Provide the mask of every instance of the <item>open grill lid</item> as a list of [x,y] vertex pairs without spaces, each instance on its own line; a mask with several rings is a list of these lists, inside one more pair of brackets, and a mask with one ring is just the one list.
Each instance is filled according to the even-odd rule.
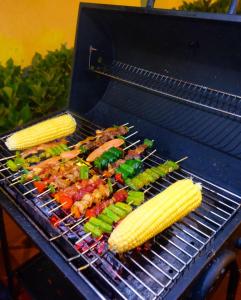
[[145,135],[156,140],[159,151],[166,157],[178,158],[187,155],[192,158],[185,163],[186,167],[216,183],[236,192],[240,192],[241,169],[241,94],[240,90],[241,82],[240,70],[241,60],[241,17],[237,16],[176,11],[168,11],[152,9],[81,4],[76,37],[74,66],[70,99],[70,109],[85,115],[104,126],[108,126],[117,121],[124,122],[128,119],[134,124],[141,126]]

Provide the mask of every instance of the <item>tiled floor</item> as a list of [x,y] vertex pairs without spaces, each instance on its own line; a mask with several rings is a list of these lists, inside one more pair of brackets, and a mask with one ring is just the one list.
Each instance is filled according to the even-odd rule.
[[[38,250],[31,242],[18,226],[5,214],[4,217],[7,230],[8,240],[10,251],[12,265],[14,269],[18,268],[20,266],[38,253],[40,252]],[[222,282],[222,283],[218,288],[208,299],[211,300],[225,300],[226,290],[228,280],[227,275]],[[16,289],[19,295],[17,300],[31,300],[31,298],[23,288],[19,284],[19,282],[15,282]],[[3,259],[0,254],[0,280],[6,283],[6,275],[4,271],[3,264]],[[238,292],[237,296],[235,300],[241,300],[241,282],[240,280]],[[240,252],[239,261],[240,271],[241,269],[241,254]]]

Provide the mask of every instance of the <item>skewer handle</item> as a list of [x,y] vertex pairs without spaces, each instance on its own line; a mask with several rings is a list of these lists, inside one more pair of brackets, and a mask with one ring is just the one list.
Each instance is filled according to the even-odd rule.
[[175,162],[178,164],[181,162],[186,160],[187,158],[188,160],[188,156],[184,157],[177,161]]

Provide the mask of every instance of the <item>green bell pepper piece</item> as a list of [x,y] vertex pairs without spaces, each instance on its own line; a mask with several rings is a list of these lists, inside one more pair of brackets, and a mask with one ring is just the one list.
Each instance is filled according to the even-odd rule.
[[110,207],[108,207],[104,209],[103,213],[107,215],[109,218],[113,220],[113,222],[118,222],[120,219],[121,218],[110,209],[108,208]]
[[132,207],[129,205],[125,203],[121,202],[117,202],[116,204],[115,202],[115,206],[125,211],[126,211],[127,215],[128,214],[132,211]]
[[88,222],[86,223],[85,223],[83,227],[85,232],[89,233],[89,232],[95,237],[100,237],[102,234],[103,233],[100,228],[95,226],[89,222]]
[[100,228],[103,232],[110,233],[112,232],[112,226],[110,224],[106,223],[100,219],[93,217],[91,218],[90,218],[89,222],[95,226]]
[[112,225],[114,221],[109,217],[105,214],[103,214],[103,213],[99,215],[98,218],[99,219],[105,222],[106,223],[110,224],[111,225]]
[[10,170],[14,172],[18,170],[19,168],[19,166],[12,160],[8,160],[6,163],[7,167],[11,169]]
[[123,218],[127,215],[126,211],[123,210],[118,207],[117,207],[113,204],[111,204],[108,208],[117,215],[121,218]]

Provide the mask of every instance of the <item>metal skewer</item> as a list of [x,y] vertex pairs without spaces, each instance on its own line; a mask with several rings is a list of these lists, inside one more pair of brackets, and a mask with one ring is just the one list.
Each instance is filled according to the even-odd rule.
[[24,193],[23,192],[23,196],[25,196],[30,193],[35,192],[33,191],[37,190],[37,188],[34,188],[30,190]]
[[142,159],[142,163],[143,162],[147,159],[157,151],[155,148],[152,152],[151,152],[146,156]]
[[62,219],[59,220],[54,223],[55,226],[60,223],[69,218],[70,217],[71,217],[75,214],[71,213],[70,214],[66,216]]
[[50,200],[39,206],[41,208],[42,208],[55,201],[57,200],[54,198]]
[[[72,226],[70,227],[66,230],[60,234],[49,239],[49,241],[52,241],[57,239],[66,234],[73,229],[88,219],[87,217],[85,218],[80,219],[77,223],[76,223]],[[59,223],[58,221],[54,223],[54,227],[55,226]],[[61,222],[63,220],[62,218]]]
[[124,151],[135,145],[141,141],[139,140],[138,140],[134,142],[123,149]]
[[86,234],[75,242],[75,245],[79,243],[88,237],[91,236],[91,233],[88,233]]
[[[11,180],[14,181],[15,181],[19,179],[19,177],[20,179],[22,175],[18,176]],[[15,175],[17,174],[16,172]]]
[[5,168],[1,169],[0,172],[11,169],[8,167]]
[[50,192],[52,191],[49,189],[47,189],[47,190],[37,195],[36,197],[40,198],[41,197],[49,193]]
[[49,213],[51,213],[57,210],[66,204],[68,202],[65,202],[61,204],[54,208],[49,211]]
[[4,157],[0,159],[0,161],[2,161],[10,159],[14,157],[16,157],[16,155],[11,155],[13,156]]
[[97,256],[94,260],[85,265],[78,268],[78,271],[82,271],[93,265],[99,258]]
[[181,162],[189,158],[188,157],[187,155],[186,157],[184,157],[174,163],[180,164],[179,163]]
[[21,182],[20,181],[16,181],[14,182],[8,185],[10,186],[8,187],[13,186],[17,184]]
[[23,184],[24,186],[37,180],[35,179],[31,179],[33,180],[28,181]]
[[129,135],[125,137],[125,140],[133,136],[139,132],[137,131],[134,132]]

